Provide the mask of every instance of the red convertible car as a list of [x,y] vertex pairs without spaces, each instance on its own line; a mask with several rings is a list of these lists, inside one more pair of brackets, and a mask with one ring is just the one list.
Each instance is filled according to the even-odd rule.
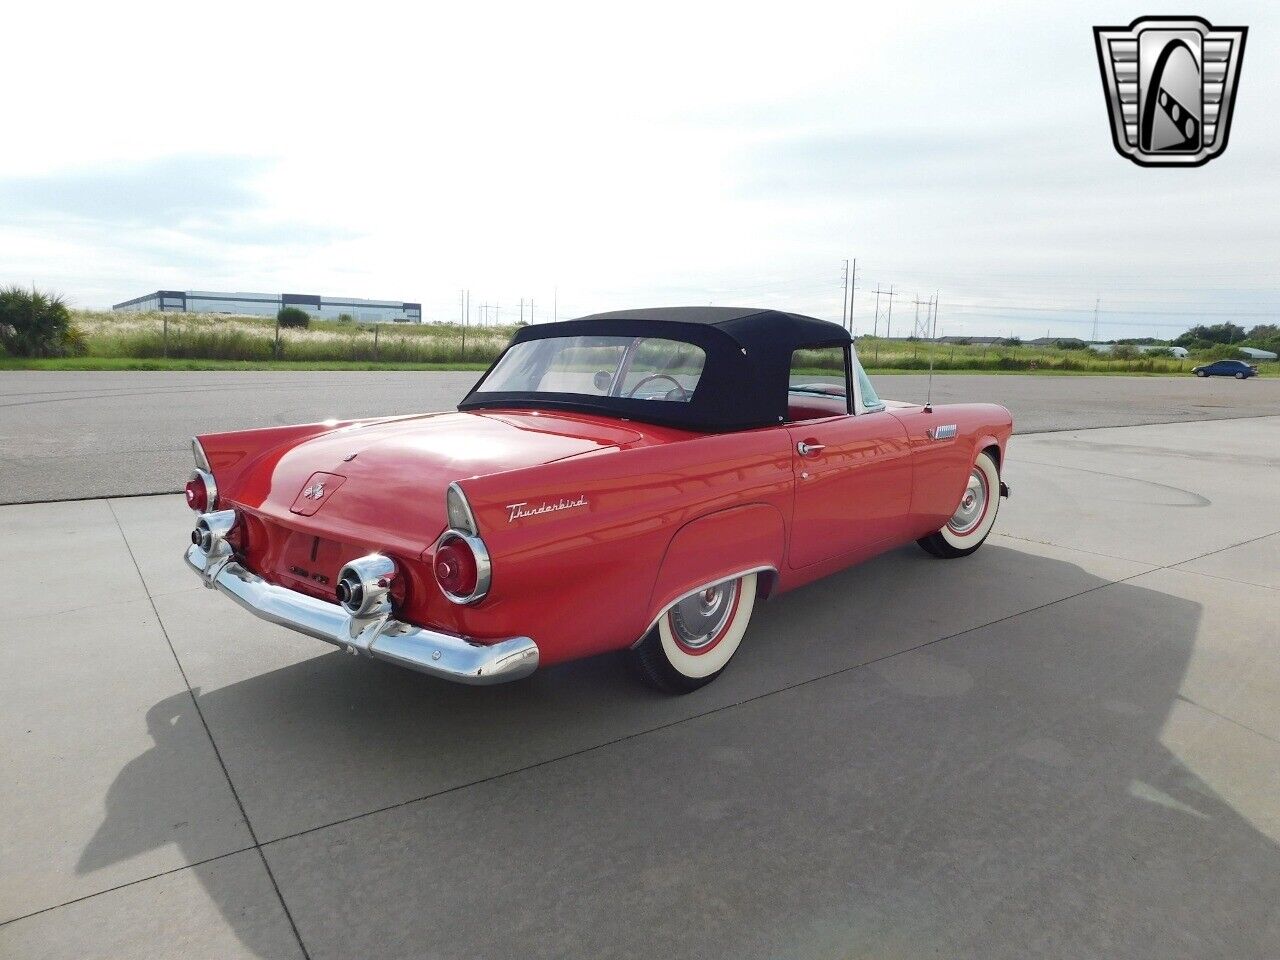
[[984,543],[1007,489],[999,477],[1012,417],[1000,405],[905,405],[878,400],[842,326],[786,312],[707,307],[625,311],[524,328],[453,412],[207,434],[192,441],[197,468],[185,491],[198,518],[186,559],[202,579],[256,615],[357,653],[456,681],[483,685],[524,677],[540,666],[629,648],[646,678],[667,692],[691,691],[717,677],[740,646],[756,603],[913,540],[937,558],[964,557]]

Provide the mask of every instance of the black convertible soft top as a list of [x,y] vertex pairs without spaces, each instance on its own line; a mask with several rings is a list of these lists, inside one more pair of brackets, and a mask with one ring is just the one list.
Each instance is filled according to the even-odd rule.
[[[794,350],[833,346],[848,347],[851,335],[840,325],[806,316],[774,310],[721,307],[680,307],[613,311],[565,321],[520,328],[507,349],[530,340],[576,336],[657,337],[695,344],[706,352],[705,365],[691,401],[684,403],[570,393],[478,392],[475,387],[459,405],[460,410],[505,407],[537,407],[599,413],[701,431],[731,431],[775,424],[786,421],[791,354]],[[492,368],[476,384],[479,388]]]

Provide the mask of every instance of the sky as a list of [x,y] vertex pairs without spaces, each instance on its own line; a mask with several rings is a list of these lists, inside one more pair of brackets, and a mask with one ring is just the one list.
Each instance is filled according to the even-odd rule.
[[857,258],[854,331],[882,333],[892,285],[894,334],[909,333],[916,300],[937,296],[939,334],[1091,337],[1098,303],[1098,337],[1173,336],[1191,324],[1232,321],[1247,326],[1280,319],[1279,4],[1201,3],[1193,11],[1216,24],[1250,27],[1228,150],[1197,169],[1140,169],[1113,150],[1091,28],[1179,10],[1104,3],[787,4],[605,3],[280,5],[24,4],[9,10],[0,88],[6,90],[6,148],[0,151],[0,281],[56,290],[77,307],[99,308],[158,289],[285,292],[421,301],[426,320],[458,320],[461,289],[471,290],[471,321],[531,318],[537,322],[626,307],[691,304],[775,307],[841,320],[843,260]]

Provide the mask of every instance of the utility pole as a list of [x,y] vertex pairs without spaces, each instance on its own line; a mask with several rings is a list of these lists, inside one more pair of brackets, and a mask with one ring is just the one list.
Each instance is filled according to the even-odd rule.
[[891,339],[891,334],[892,304],[893,304],[894,292],[894,285],[891,285],[888,295],[888,307],[886,327],[886,339]]
[[847,327],[847,313],[849,297],[849,259],[843,260],[843,267],[842,280],[843,284],[842,301],[842,326]]
[[852,266],[849,272],[848,321],[848,328],[851,334],[853,330],[853,315],[854,299],[856,290],[857,268],[857,258],[852,259]]
[[523,325],[524,319],[524,300],[522,297],[519,302],[519,323]]
[[460,290],[460,320],[462,327],[462,338],[461,355],[463,360],[465,360],[467,326],[468,305],[469,292],[465,290]]
[[558,322],[558,286],[553,286],[553,322]]
[[530,298],[529,305],[529,322],[531,326],[534,322],[534,302],[533,298]]
[[881,291],[878,283],[874,292],[876,296],[874,317],[873,318],[873,337],[878,334],[878,322],[880,311],[880,297]]
[[1099,309],[1100,305],[1100,298],[1096,298],[1095,303],[1092,332],[1092,341],[1097,343],[1098,337]]

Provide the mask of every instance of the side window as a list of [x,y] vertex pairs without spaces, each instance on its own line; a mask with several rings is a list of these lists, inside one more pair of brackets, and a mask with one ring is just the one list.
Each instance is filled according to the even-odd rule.
[[789,376],[788,418],[791,422],[851,413],[846,364],[846,351],[843,346],[798,349],[792,353]]

